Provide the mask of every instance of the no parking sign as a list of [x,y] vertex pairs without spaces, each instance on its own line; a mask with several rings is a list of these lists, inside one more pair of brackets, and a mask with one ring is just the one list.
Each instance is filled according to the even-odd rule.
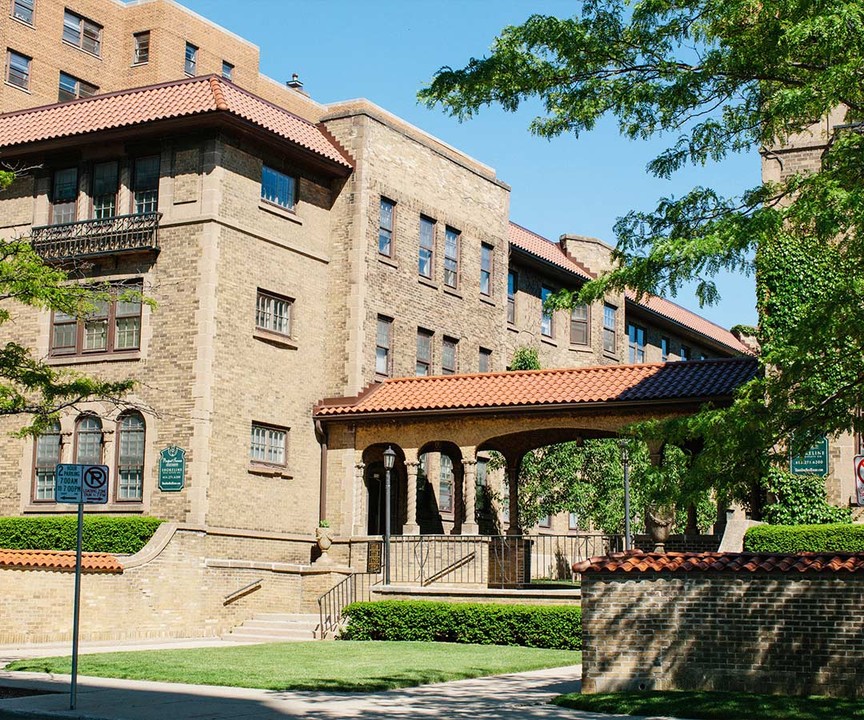
[[864,506],[864,455],[855,456],[853,465],[854,469],[855,480],[857,500],[858,506]]

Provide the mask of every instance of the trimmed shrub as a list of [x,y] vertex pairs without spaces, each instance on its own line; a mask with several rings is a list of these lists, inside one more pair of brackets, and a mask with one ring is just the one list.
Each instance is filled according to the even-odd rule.
[[445,642],[519,646],[556,649],[579,650],[582,646],[581,608],[577,606],[538,606],[420,601],[355,602],[343,610],[349,621],[340,638],[347,640],[375,640]]
[[[0,548],[9,549],[72,550],[76,549],[77,533],[77,516],[66,515],[53,517],[0,517]],[[82,534],[82,546],[84,551],[123,554],[134,554],[146,544],[163,521],[153,517],[117,517],[85,515]]]
[[864,552],[864,524],[844,524],[783,526],[762,525],[749,528],[744,539],[744,550],[752,552],[789,553],[838,551],[839,552]]

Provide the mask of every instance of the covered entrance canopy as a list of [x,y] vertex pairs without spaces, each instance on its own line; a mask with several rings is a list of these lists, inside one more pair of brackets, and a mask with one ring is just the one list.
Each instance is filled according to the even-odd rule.
[[623,428],[637,421],[691,414],[707,402],[717,406],[730,403],[735,389],[755,376],[759,369],[755,358],[745,357],[674,363],[627,365],[391,379],[374,385],[356,397],[323,400],[314,410],[315,423],[327,457],[322,469],[322,512],[344,535],[351,526],[355,535],[367,535],[369,511],[366,468],[380,463],[383,450],[391,445],[399,454],[392,481],[398,485],[399,507],[391,508],[405,534],[419,533],[417,481],[421,455],[431,449],[443,453],[452,461],[456,483],[452,502],[456,533],[477,534],[474,493],[462,489],[474,487],[478,452],[494,450],[504,455],[508,472],[510,533],[518,533],[518,465],[525,453],[535,448],[568,440],[617,436]]

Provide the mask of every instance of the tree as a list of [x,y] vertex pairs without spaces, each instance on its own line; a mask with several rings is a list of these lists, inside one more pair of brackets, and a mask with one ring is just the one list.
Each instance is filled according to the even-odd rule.
[[706,447],[693,464],[697,477],[743,499],[756,477],[765,476],[770,459],[808,447],[818,434],[864,430],[864,419],[854,411],[864,404],[864,178],[864,134],[858,122],[864,109],[864,4],[856,0],[662,0],[584,0],[580,15],[567,19],[535,15],[522,25],[503,29],[487,57],[472,60],[462,69],[441,68],[419,97],[464,120],[493,103],[513,112],[528,98],[540,99],[545,113],[532,121],[530,131],[546,137],[589,131],[603,115],[616,116],[621,134],[632,139],[671,134],[674,142],[647,166],[650,173],[665,178],[684,166],[724,160],[729,154],[781,145],[838,107],[844,109],[847,126],[833,136],[818,173],[796,173],[725,198],[709,187],[695,187],[681,198],[660,198],[653,212],[630,212],[616,222],[615,269],[581,290],[559,293],[549,306],[567,307],[628,286],[640,293],[675,294],[687,283],[695,282],[700,303],[715,303],[719,296],[712,278],[720,269],[756,273],[764,376],[744,387],[732,409],[707,409],[690,419],[645,426],[640,432],[679,441],[702,436]]

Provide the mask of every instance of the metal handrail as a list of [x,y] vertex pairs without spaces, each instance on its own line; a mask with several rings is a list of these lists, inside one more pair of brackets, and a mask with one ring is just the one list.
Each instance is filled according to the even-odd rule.
[[152,212],[117,216],[103,219],[94,219],[34,227],[31,231],[31,241],[34,249],[42,258],[58,260],[143,250],[158,250],[158,228],[163,213]]
[[354,602],[367,601],[371,600],[371,588],[380,582],[381,573],[355,573],[346,577],[325,593],[318,597],[319,615],[319,639],[326,639],[330,633],[336,634],[344,622],[343,609]]

